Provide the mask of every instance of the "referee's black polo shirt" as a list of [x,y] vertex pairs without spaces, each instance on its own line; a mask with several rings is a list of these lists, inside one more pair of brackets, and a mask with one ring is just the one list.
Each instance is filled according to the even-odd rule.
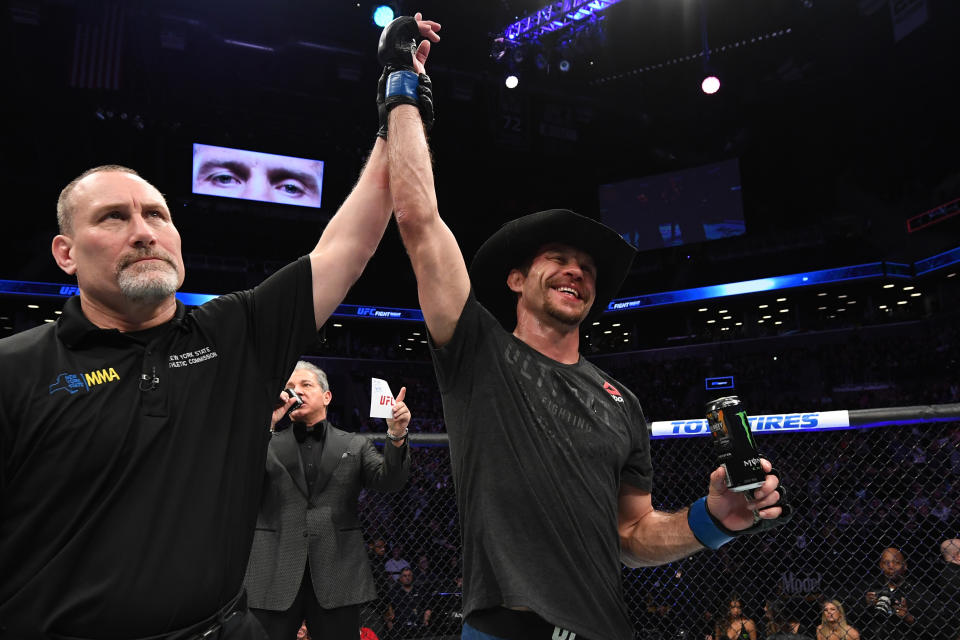
[[161,327],[132,335],[96,328],[82,314],[78,298],[69,298],[59,321],[0,340],[0,630],[1,638],[143,638],[186,627],[211,616],[240,590],[255,528],[272,407],[299,355],[316,339],[309,257],[283,268],[255,289],[227,295],[188,311],[178,302],[175,318]]

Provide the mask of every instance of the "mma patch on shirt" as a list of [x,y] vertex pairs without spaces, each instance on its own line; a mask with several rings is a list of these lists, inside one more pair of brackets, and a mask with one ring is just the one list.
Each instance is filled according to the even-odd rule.
[[58,375],[54,382],[49,385],[49,395],[52,395],[58,391],[65,391],[72,395],[80,391],[90,391],[92,387],[120,380],[120,376],[113,367],[110,367],[83,373],[71,373],[65,372]]

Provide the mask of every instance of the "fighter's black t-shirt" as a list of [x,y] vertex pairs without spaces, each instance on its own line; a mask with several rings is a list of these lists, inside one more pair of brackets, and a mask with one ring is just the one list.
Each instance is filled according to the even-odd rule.
[[464,615],[493,606],[527,607],[553,624],[595,640],[621,640],[634,637],[622,596],[617,519],[618,491],[622,482],[650,492],[653,483],[648,430],[638,401],[630,391],[583,358],[574,366],[554,362],[505,331],[471,292],[450,343],[432,351],[444,407],[464,546]]
[[78,298],[69,298],[59,321],[0,340],[0,638],[141,638],[193,625],[210,616],[240,591],[256,519],[271,408],[299,354],[316,339],[310,261],[305,257],[283,269],[252,290],[226,295],[188,311],[178,302],[175,318],[161,328],[129,335],[96,327],[83,316]]

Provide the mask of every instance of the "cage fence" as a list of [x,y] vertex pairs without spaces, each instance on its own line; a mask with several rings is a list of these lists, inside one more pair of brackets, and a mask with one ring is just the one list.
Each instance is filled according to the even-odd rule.
[[[844,621],[828,619],[838,640],[893,638],[958,640],[960,633],[960,565],[947,562],[951,548],[943,543],[960,537],[960,422],[944,422],[816,432],[756,432],[757,446],[775,462],[796,512],[791,523],[763,535],[738,538],[717,551],[705,551],[659,567],[623,570],[623,593],[638,640],[817,637],[827,601],[835,604]],[[381,638],[458,638],[462,624],[459,526],[445,434],[419,434],[413,439],[411,479],[402,491],[392,494],[363,492],[359,508],[380,597],[363,610],[363,622]],[[651,444],[655,471],[654,504],[659,510],[680,510],[704,494],[714,458],[709,437],[655,438]],[[894,548],[904,562],[885,573],[881,561],[891,555]],[[397,583],[408,579],[414,588],[398,595]],[[740,616],[731,613],[731,602],[741,605]]]

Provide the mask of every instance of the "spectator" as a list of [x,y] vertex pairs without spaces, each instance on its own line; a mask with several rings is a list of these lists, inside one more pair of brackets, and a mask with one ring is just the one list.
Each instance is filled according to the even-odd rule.
[[417,560],[415,575],[415,579],[417,583],[426,589],[432,590],[436,589],[440,581],[438,575],[432,570],[430,561],[427,555],[421,553]]
[[821,623],[817,628],[816,633],[817,640],[859,640],[860,636],[858,631],[847,623],[844,611],[840,600],[831,600],[824,602],[822,612]]
[[401,557],[402,551],[402,547],[399,545],[394,545],[391,552],[392,553],[391,558],[387,559],[384,565],[387,574],[395,581],[397,581],[403,569],[410,569],[410,563]]
[[719,619],[716,626],[713,640],[757,640],[758,635],[756,623],[743,615],[743,601],[739,596],[733,595],[728,600],[728,607],[726,615]]
[[311,636],[308,629],[305,620],[301,625],[298,631],[296,636],[297,640],[311,640]]
[[882,552],[879,567],[882,575],[863,590],[863,602],[865,606],[860,620],[869,640],[897,640],[918,637],[915,627],[917,623],[918,609],[925,599],[918,588],[906,578],[907,562],[902,552],[895,548],[887,548]]
[[385,564],[388,559],[386,553],[386,541],[381,537],[377,537],[372,540],[368,547],[368,552],[378,595],[381,597],[385,594],[387,589],[392,584],[386,569]]
[[386,542],[382,537],[378,537],[373,539],[368,546],[368,555],[370,556],[371,564],[376,568],[384,569],[386,559]]
[[944,565],[941,570],[940,601],[944,618],[939,624],[943,633],[939,635],[945,640],[960,640],[960,539],[947,539],[942,542],[940,547]]
[[391,611],[388,615],[388,627],[390,631],[390,638],[408,638],[415,637],[431,624],[432,609],[429,603],[429,596],[420,585],[415,584],[413,571],[408,567],[400,571],[397,583],[391,590],[387,597]]

